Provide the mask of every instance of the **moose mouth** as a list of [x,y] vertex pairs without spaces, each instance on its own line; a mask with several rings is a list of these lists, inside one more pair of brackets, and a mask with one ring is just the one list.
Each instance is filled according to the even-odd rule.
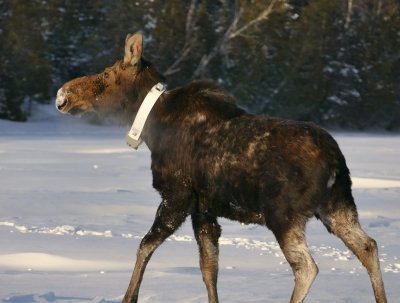
[[61,102],[63,103],[57,103],[56,106],[59,111],[62,111],[64,109],[68,102],[68,99],[65,99]]
[[67,114],[69,114],[73,116],[82,116],[84,113],[85,115],[85,110],[81,108],[78,106],[71,107],[70,109],[66,109],[67,106],[69,102],[66,98],[66,100],[56,105],[57,109],[62,113]]

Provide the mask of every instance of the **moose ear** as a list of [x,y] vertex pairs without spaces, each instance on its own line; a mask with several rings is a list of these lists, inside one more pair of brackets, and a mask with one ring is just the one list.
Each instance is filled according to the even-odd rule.
[[143,35],[139,32],[132,35],[133,34],[128,34],[125,40],[125,46],[124,63],[126,64],[130,63],[131,65],[135,65],[140,59],[142,55],[143,49]]

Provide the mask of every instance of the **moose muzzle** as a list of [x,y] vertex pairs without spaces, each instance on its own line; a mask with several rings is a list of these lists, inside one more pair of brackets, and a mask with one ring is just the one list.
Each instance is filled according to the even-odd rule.
[[66,106],[68,103],[67,93],[62,89],[64,88],[60,88],[57,93],[57,95],[55,103],[57,110],[58,110],[63,113],[65,113],[66,112],[62,110],[66,107]]

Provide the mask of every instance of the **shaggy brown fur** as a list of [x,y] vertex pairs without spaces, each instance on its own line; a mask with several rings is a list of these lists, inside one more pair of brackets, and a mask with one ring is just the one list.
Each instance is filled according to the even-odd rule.
[[[180,227],[187,217],[191,216],[195,237],[199,245],[200,265],[208,294],[209,302],[218,302],[217,287],[218,263],[218,240],[222,232],[216,218],[223,217],[245,223],[252,223],[266,226],[274,233],[287,260],[292,268],[295,278],[295,285],[290,302],[303,302],[318,271],[317,267],[308,250],[304,232],[307,221],[314,216],[320,219],[329,231],[341,238],[360,260],[369,273],[377,302],[382,303],[386,300],[379,264],[376,242],[361,229],[351,190],[351,182],[345,160],[336,142],[327,132],[313,124],[252,115],[237,107],[229,94],[210,82],[197,81],[164,93],[155,105],[146,123],[142,137],[151,151],[153,184],[162,197],[153,225],[140,244],[135,267],[124,302],[137,302],[140,284],[147,264],[156,248]],[[91,111],[102,113],[115,113],[131,123],[142,101],[152,86],[163,79],[153,66],[142,58],[142,35],[127,36],[124,59],[97,75],[79,78],[66,83],[58,92],[56,105],[61,112],[75,114]]]

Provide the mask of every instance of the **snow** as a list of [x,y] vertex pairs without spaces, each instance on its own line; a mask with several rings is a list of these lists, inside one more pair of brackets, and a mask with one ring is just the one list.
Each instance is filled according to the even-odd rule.
[[[125,128],[95,126],[86,124],[79,120],[56,114],[53,107],[42,107],[29,123],[19,123],[0,120],[0,299],[7,303],[63,302],[120,302],[127,287],[133,267],[136,250],[143,236],[151,226],[159,201],[159,195],[151,188],[150,154],[144,145],[135,151],[124,144]],[[334,133],[345,155],[352,174],[353,188],[363,228],[378,242],[382,270],[389,302],[400,302],[400,161],[400,135],[353,133]],[[227,220],[220,220],[224,232],[220,240],[220,263],[219,290],[221,302],[288,302],[293,284],[292,273],[271,232],[261,226],[243,225]],[[140,302],[207,302],[207,296],[198,265],[198,252],[189,221],[156,251],[146,271],[140,294]],[[368,276],[359,262],[338,239],[328,233],[319,221],[311,220],[307,227],[308,242],[313,256],[318,264],[320,271],[306,302],[374,302],[372,291]]]

